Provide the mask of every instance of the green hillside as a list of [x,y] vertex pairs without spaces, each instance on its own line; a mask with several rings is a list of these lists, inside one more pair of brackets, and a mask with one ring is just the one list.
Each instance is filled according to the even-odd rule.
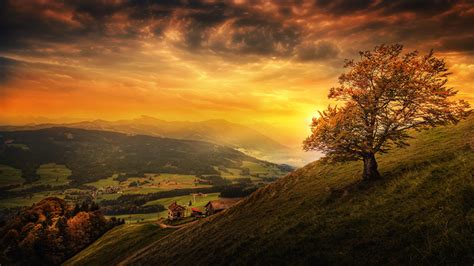
[[144,247],[174,231],[175,229],[168,228],[162,229],[158,225],[151,223],[143,223],[139,224],[126,224],[116,227],[105,234],[91,245],[69,260],[64,263],[64,265],[112,265],[117,264],[127,257]]
[[135,264],[192,265],[261,264],[370,264],[375,265],[394,264],[398,265],[415,264],[447,264],[470,265],[474,260],[474,212],[473,208],[474,202],[474,120],[472,116],[456,126],[445,127],[414,134],[410,147],[379,156],[379,168],[384,179],[367,185],[360,182],[361,162],[342,163],[333,165],[315,162],[259,190],[234,208],[184,229],[174,232],[166,238],[157,241],[144,250],[131,256],[124,262]]
[[119,132],[127,134],[139,135],[146,135],[179,139],[195,140],[209,142],[235,148],[243,149],[253,156],[260,154],[264,155],[277,152],[288,152],[288,148],[279,143],[267,136],[251,128],[224,120],[209,120],[197,122],[183,121],[167,121],[147,116],[142,116],[138,118],[129,120],[108,121],[102,120],[86,121],[74,123],[58,124],[45,124],[18,126],[0,126],[0,131],[13,131],[34,130],[55,127],[60,127],[79,128],[93,130],[101,130]]
[[[26,180],[33,181],[39,178],[38,168],[43,164],[52,163],[64,165],[73,172],[69,178],[76,183],[85,183],[108,177],[115,173],[122,173],[128,176],[140,176],[146,173],[208,174],[218,174],[213,166],[234,167],[239,167],[243,160],[259,161],[231,148],[205,142],[162,138],[140,135],[132,136],[114,132],[78,129],[74,128],[47,128],[31,131],[0,132],[0,164],[6,165],[22,170],[22,175]],[[11,145],[14,144],[23,145],[29,149],[23,149]]]

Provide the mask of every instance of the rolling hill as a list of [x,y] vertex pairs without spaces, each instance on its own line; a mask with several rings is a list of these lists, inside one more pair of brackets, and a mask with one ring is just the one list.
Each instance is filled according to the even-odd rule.
[[244,160],[248,162],[262,162],[234,149],[220,145],[199,141],[173,139],[140,135],[129,135],[113,132],[59,127],[35,130],[0,132],[0,164],[22,170],[23,178],[29,181],[39,179],[38,170],[41,165],[51,163],[65,166],[72,171],[70,178],[74,183],[81,184],[109,177],[116,173],[120,173],[126,176],[142,176],[146,173],[165,173],[199,175],[208,174],[220,174],[215,167],[239,168]]
[[474,151],[474,119],[473,116],[457,125],[412,134],[416,137],[410,141],[410,147],[379,156],[379,165],[383,179],[372,183],[360,183],[361,162],[330,164],[316,161],[257,191],[238,205],[222,213],[205,219],[194,225],[176,231],[128,257],[122,264],[143,265],[147,264],[180,265],[232,265],[305,264],[411,265],[428,264],[471,264],[474,259],[474,208]]
[[167,121],[147,116],[142,116],[136,119],[112,121],[99,120],[62,124],[45,124],[18,126],[0,126],[0,131],[34,130],[55,127],[66,127],[119,132],[122,133],[138,135],[146,135],[169,138],[180,139],[204,141],[226,146],[241,150],[252,156],[263,156],[267,154],[276,153],[285,154],[289,149],[283,145],[251,128],[224,120],[209,120],[197,122],[181,121]]

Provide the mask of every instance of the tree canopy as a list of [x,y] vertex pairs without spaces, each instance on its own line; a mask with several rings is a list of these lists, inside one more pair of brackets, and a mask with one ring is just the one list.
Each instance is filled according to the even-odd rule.
[[375,154],[388,152],[391,148],[408,146],[406,141],[409,137],[409,129],[419,130],[456,123],[470,114],[469,105],[466,101],[451,99],[456,95],[457,91],[447,86],[449,73],[445,60],[435,57],[433,51],[421,56],[417,50],[402,54],[403,46],[399,44],[377,46],[371,51],[358,52],[360,56],[358,60],[346,60],[344,68],[348,70],[339,77],[339,86],[330,89],[328,98],[344,102],[341,106],[329,107],[326,111],[319,112],[319,117],[313,118],[311,126],[312,134],[304,141],[303,150],[319,150],[325,152],[326,158],[334,161],[357,160],[362,159],[364,163],[363,179],[371,179],[379,177]]

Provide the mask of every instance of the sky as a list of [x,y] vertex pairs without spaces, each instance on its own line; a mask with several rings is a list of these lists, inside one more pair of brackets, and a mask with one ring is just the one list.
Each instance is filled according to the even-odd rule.
[[458,96],[474,104],[474,3],[470,1],[433,1],[411,0],[396,1],[368,0],[346,1],[335,0],[297,1],[253,1],[249,0],[211,1],[81,0],[50,1],[46,0],[1,0],[0,5],[0,124],[59,122],[100,119],[112,120],[133,118],[146,115],[168,120],[191,120],[222,119],[254,127],[289,146],[299,145],[309,131],[310,118],[331,103],[327,98],[328,90],[337,84],[337,78],[343,71],[344,59],[357,57],[358,51],[371,50],[375,45],[401,43],[407,51],[417,49],[423,54],[434,48],[435,55],[446,59],[451,73],[449,85],[459,90]]

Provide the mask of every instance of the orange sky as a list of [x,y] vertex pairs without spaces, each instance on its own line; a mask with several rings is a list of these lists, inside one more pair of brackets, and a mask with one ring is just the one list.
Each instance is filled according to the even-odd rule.
[[289,146],[298,145],[308,132],[308,126],[311,116],[328,105],[327,94],[330,87],[336,85],[344,59],[357,56],[357,51],[370,49],[381,43],[404,43],[407,49],[416,49],[425,52],[433,48],[438,56],[446,58],[451,71],[450,85],[459,90],[459,96],[474,104],[474,37],[471,28],[474,23],[474,5],[466,1],[417,1],[357,1],[351,4],[343,1],[201,1],[56,1],[37,0],[31,1],[3,1],[0,13],[0,104],[0,124],[38,123],[50,121],[67,122],[88,119],[104,119],[113,120],[147,115],[168,120],[199,120],[219,118],[256,127]]

